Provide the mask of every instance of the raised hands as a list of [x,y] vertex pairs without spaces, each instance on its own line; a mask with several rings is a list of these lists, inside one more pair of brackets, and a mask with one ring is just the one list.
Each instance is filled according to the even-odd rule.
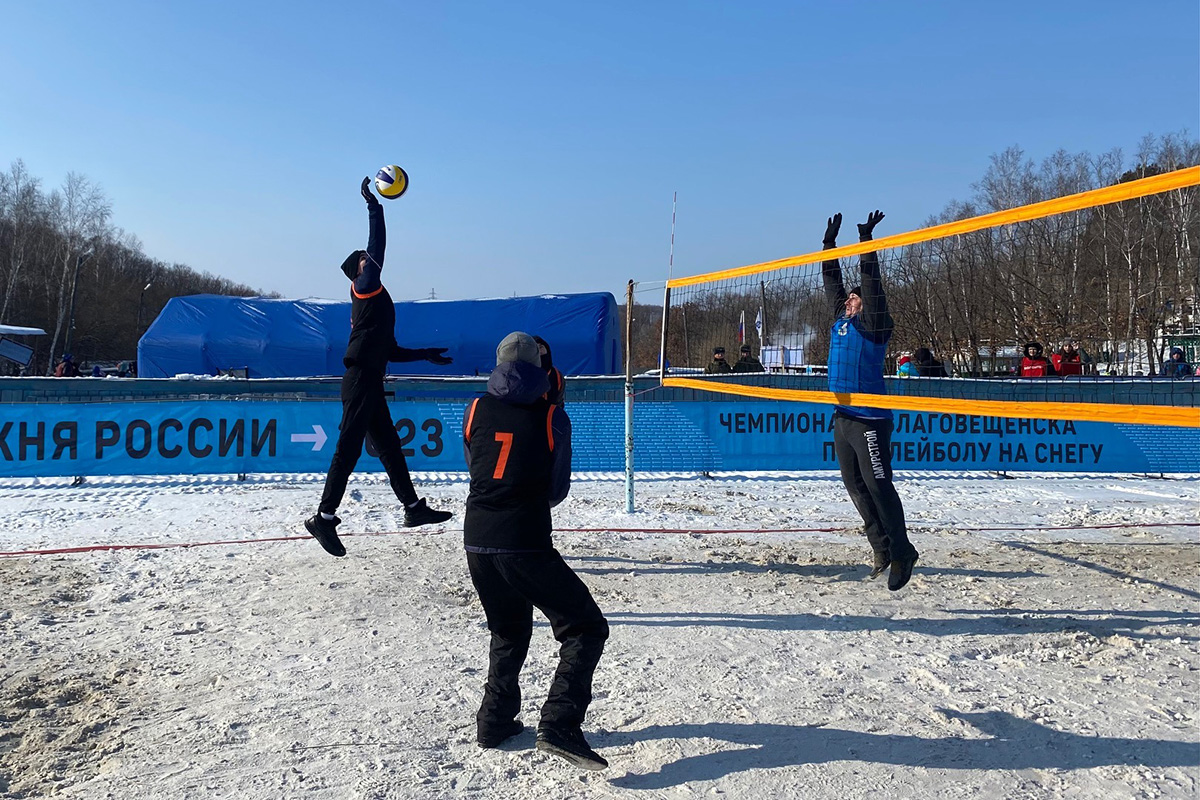
[[370,189],[370,177],[364,177],[361,186],[361,193],[368,205],[373,205],[378,203],[378,201]]
[[836,246],[836,238],[840,230],[842,219],[841,213],[837,213],[829,218],[823,240],[823,244],[828,247],[832,247]]
[[872,239],[872,233],[874,228],[885,216],[881,211],[877,210],[869,214],[866,222],[857,225],[861,242]]

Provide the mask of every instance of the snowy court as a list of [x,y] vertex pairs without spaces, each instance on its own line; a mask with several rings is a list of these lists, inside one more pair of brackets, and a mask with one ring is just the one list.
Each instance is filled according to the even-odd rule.
[[[556,532],[556,544],[589,586],[613,626],[584,732],[612,767],[588,774],[533,749],[533,727],[555,663],[555,643],[540,616],[523,678],[525,732],[500,750],[481,751],[474,743],[474,718],[486,666],[487,635],[460,548],[465,480],[446,474],[415,476],[431,504],[458,512],[443,531],[401,532],[402,513],[381,475],[355,476],[341,511],[348,557],[332,559],[301,528],[320,496],[322,476],[91,479],[76,488],[67,479],[6,481],[0,500],[0,552],[101,545],[245,543],[0,557],[0,796],[16,798],[504,798],[510,800],[565,798],[1195,798],[1200,774],[1200,585],[1200,477],[899,473],[898,486],[921,558],[910,585],[896,594],[867,577],[870,552],[835,473],[639,479],[636,514],[624,514],[624,485],[612,476],[577,476],[569,499],[554,512],[556,528],[605,528],[605,532]],[[612,529],[727,531],[722,533],[616,532]]]

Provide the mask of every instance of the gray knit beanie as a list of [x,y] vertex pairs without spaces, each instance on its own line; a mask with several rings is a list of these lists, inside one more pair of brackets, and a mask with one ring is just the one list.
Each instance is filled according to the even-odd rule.
[[517,331],[509,334],[500,342],[496,352],[496,361],[498,365],[506,362],[524,361],[540,367],[541,359],[538,345],[531,335]]

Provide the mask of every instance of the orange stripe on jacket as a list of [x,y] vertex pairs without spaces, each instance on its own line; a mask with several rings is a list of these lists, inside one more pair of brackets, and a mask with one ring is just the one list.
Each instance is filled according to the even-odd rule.
[[354,296],[360,299],[367,299],[373,297],[377,295],[384,290],[382,284],[378,289],[372,292],[365,294],[361,294],[352,288],[352,292]]
[[475,398],[470,407],[464,432],[464,440],[469,443],[470,441],[470,432],[473,421],[474,414],[480,398]]
[[554,439],[552,427],[552,419],[555,408],[552,404],[548,411],[546,425],[547,423],[547,432],[550,450],[552,453],[554,450]]

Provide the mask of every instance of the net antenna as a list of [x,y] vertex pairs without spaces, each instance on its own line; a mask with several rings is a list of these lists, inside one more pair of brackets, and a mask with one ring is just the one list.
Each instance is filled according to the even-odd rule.
[[677,195],[677,190],[673,192],[672,205],[671,226],[667,281],[664,291],[664,296],[659,361],[659,377],[661,386],[667,373],[667,350],[668,322],[669,316],[667,312],[670,307],[671,280],[673,273],[673,254],[675,238]]
[[[1185,319],[1200,320],[1200,300],[1195,290],[1196,252],[1200,245],[1200,167],[1194,166],[903,233],[762,263],[681,278],[669,276],[664,296],[661,361],[664,365],[672,349],[723,346],[748,304],[760,305],[770,318],[771,344],[762,372],[661,378],[662,385],[759,398],[939,414],[941,425],[992,426],[1006,418],[1151,424],[1200,428],[1200,379],[1169,380],[1129,375],[1131,358],[1156,365],[1152,342],[1165,334],[1138,304],[1145,289],[1137,281],[1153,281],[1154,295],[1188,307]],[[835,265],[849,289],[859,284],[848,256],[877,253],[893,325],[887,344],[886,369],[893,372],[908,350],[935,350],[948,367],[944,376],[886,377],[885,393],[831,392],[825,371],[830,339],[842,312],[832,308],[823,284],[822,265]],[[1047,360],[1056,341],[1081,337],[1070,328],[1091,326],[1085,343],[1096,356],[1090,370],[1022,373],[1025,342],[1047,342]],[[1067,285],[1078,304],[1071,319],[1056,319],[1040,299],[1065,291]],[[1069,266],[1073,276],[1089,274],[1092,284],[1063,284],[1059,278]],[[679,314],[689,345],[671,334],[671,315]],[[1135,322],[1149,332],[1140,338],[1113,335],[1119,326],[1135,330]],[[1095,367],[1102,362],[1127,374],[1101,376]]]

